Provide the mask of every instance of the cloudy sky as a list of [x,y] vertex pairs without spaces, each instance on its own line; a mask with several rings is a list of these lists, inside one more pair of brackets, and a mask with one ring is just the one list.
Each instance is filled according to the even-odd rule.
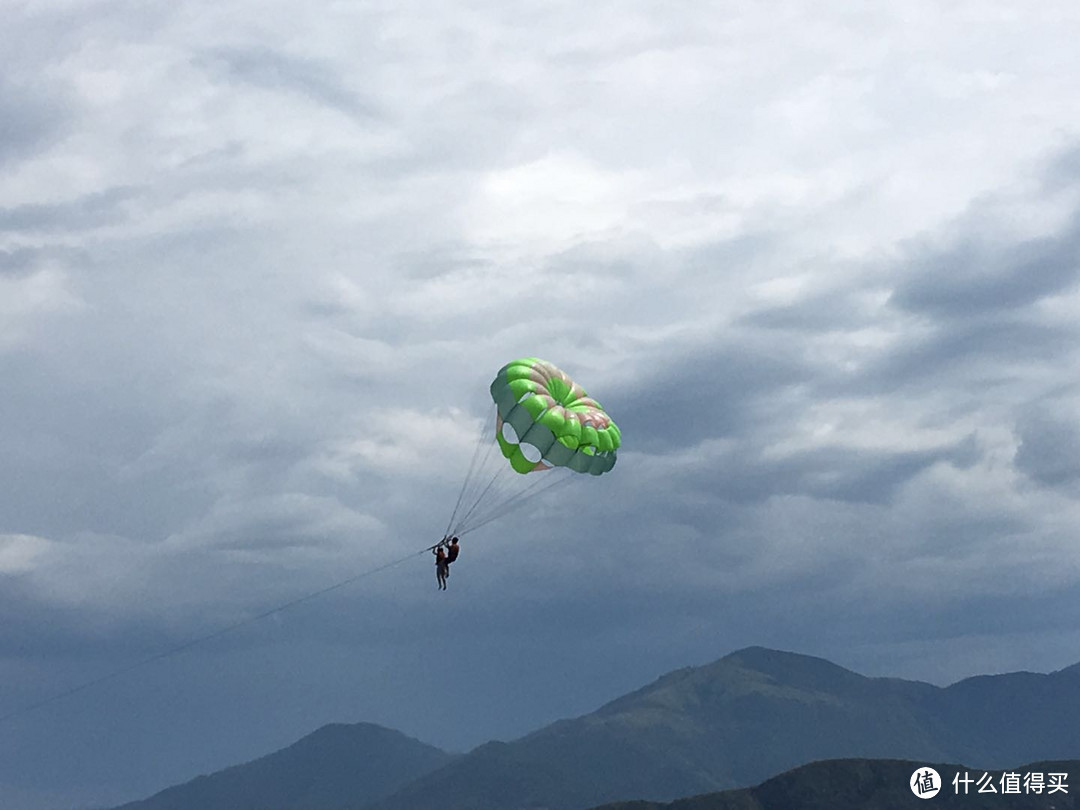
[[[65,810],[127,799],[278,748],[329,721],[374,721],[455,751],[587,711],[668,671],[756,644],[821,655],[858,671],[948,683],[974,673],[1057,669],[1080,660],[1080,77],[1080,9],[1072,2],[493,2],[198,2],[3,0],[0,45],[0,685],[0,803],[11,810]],[[429,557],[406,559],[441,536],[490,404],[485,390],[500,365],[523,354],[552,359],[585,384],[621,425],[625,446],[611,475],[572,482],[467,537],[448,592],[437,594]],[[368,570],[363,580],[30,712],[23,708]]]

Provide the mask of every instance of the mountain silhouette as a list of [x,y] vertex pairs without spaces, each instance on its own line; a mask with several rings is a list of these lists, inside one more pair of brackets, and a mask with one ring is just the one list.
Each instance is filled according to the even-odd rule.
[[489,742],[458,758],[376,726],[329,727],[272,756],[173,788],[125,810],[361,810],[578,810],[623,800],[664,801],[751,786],[811,762],[826,760],[901,760],[911,762],[964,762],[980,768],[1007,768],[1018,762],[1070,759],[1080,755],[1080,664],[1051,674],[1017,673],[970,678],[945,688],[903,679],[866,677],[816,657],[751,646],[710,664],[677,670],[584,716],[559,721],[511,742]]
[[[1049,792],[1048,775],[1055,772],[1074,777],[1080,773],[1079,760],[1034,763],[1009,769],[1016,777],[1016,793],[1003,793],[1008,785],[1002,782],[1003,771],[983,772],[960,765],[896,760],[834,760],[805,765],[768,780],[756,787],[691,797],[664,803],[637,801],[608,804],[591,810],[908,810],[923,806],[910,787],[914,775],[929,766],[937,771],[940,778],[934,785],[941,789],[927,806],[947,810],[1074,810],[1080,807],[1080,790],[1075,790],[1065,779],[1064,791]],[[1038,792],[1025,782],[1025,776],[1033,773],[1043,775],[1043,788]],[[953,779],[961,774],[972,780],[972,785],[953,784]]]
[[362,723],[353,725],[335,724],[325,726],[288,747],[248,763],[235,766],[163,791],[148,799],[123,805],[122,810],[304,810],[335,808],[374,801],[416,778],[443,765],[452,759],[452,755],[388,729],[372,724]]

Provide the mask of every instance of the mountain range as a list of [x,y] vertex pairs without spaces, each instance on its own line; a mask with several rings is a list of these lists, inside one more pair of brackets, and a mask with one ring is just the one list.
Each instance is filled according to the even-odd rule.
[[735,652],[709,665],[678,670],[585,716],[557,722],[512,742],[490,742],[457,757],[390,730],[367,724],[329,726],[272,755],[203,777],[124,806],[125,810],[467,810],[580,810],[612,802],[634,800],[658,802],[752,786],[813,761],[838,759],[961,762],[980,768],[1009,768],[1023,762],[1066,760],[1080,756],[1080,664],[1051,674],[1017,673],[969,678],[945,688],[908,680],[866,677],[815,657],[754,647]]

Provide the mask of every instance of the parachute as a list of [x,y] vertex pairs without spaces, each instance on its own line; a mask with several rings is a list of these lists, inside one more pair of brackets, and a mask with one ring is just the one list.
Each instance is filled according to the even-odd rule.
[[566,373],[553,364],[532,356],[512,361],[501,368],[489,388],[495,410],[494,437],[490,427],[482,431],[447,530],[447,535],[460,535],[496,520],[539,494],[582,475],[599,476],[613,469],[621,442],[621,432],[602,406]]
[[503,455],[516,472],[524,474],[554,467],[567,467],[576,472],[599,475],[612,470],[621,441],[619,429],[601,406],[564,372],[552,364],[536,358],[524,358],[508,364],[501,369],[490,387],[490,392],[497,409],[497,440]]

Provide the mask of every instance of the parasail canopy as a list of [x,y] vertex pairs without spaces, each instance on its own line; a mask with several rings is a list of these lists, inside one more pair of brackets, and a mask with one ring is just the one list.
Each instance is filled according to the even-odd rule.
[[[613,469],[622,438],[618,428],[603,407],[561,369],[549,362],[532,357],[512,361],[501,368],[489,388],[496,412],[494,442],[489,428],[481,430],[478,443],[447,528],[447,536],[469,532],[504,516],[541,494],[582,474],[600,475]],[[550,469],[544,476],[529,474]]]
[[597,401],[588,396],[583,388],[558,367],[546,361],[530,357],[513,361],[502,368],[491,385],[490,392],[497,409],[496,438],[503,455],[517,472],[524,474],[554,467],[566,467],[575,472],[599,475],[612,470],[621,440],[619,429]]

